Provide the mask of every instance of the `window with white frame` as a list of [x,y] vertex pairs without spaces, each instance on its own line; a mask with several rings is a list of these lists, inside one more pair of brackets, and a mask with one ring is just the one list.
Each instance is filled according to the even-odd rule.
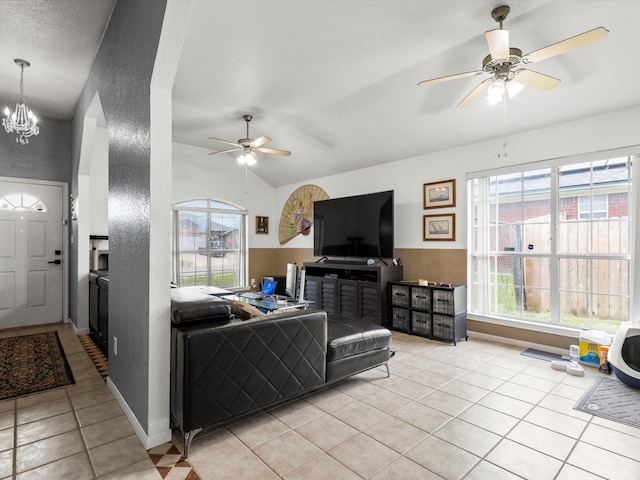
[[578,215],[580,219],[605,218],[608,216],[608,195],[594,195],[592,196],[582,196],[578,197],[579,203],[578,202],[579,211]]
[[216,200],[205,199],[181,202],[173,206],[173,279],[180,286],[214,286],[224,288],[234,288],[246,285],[248,252],[247,239],[248,212],[234,205]]
[[573,163],[549,162],[544,168],[526,165],[470,175],[468,179],[469,201],[469,259],[470,313],[490,317],[497,317],[568,326],[615,330],[620,322],[628,320],[630,299],[631,225],[630,207],[632,182],[631,174],[632,156],[595,161]]

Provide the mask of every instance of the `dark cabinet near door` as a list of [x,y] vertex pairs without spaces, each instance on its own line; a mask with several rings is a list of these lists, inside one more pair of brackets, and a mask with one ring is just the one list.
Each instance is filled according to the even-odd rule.
[[109,282],[108,271],[104,270],[98,270],[89,272],[89,318],[90,334],[93,340],[106,356],[108,356],[108,300]]
[[467,339],[466,294],[466,286],[428,286],[415,283],[405,283],[391,282],[389,286],[389,328],[438,340],[456,343],[459,339]]

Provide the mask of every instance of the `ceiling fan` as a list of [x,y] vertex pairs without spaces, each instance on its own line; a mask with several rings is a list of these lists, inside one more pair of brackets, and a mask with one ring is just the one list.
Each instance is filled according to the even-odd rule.
[[490,103],[497,103],[504,97],[505,91],[510,99],[521,91],[525,85],[541,89],[551,89],[559,84],[559,79],[524,68],[517,68],[523,65],[532,64],[605,39],[609,32],[605,27],[599,27],[523,55],[519,48],[510,47],[509,40],[509,31],[503,28],[503,22],[507,17],[510,11],[510,7],[505,5],[495,8],[491,13],[493,19],[499,23],[499,28],[486,32],[485,36],[491,53],[484,58],[481,70],[467,72],[420,81],[419,86],[490,73],[491,77],[484,80],[477,86],[456,106],[465,107],[487,89]]
[[208,138],[223,143],[234,146],[234,148],[212,152],[209,155],[213,155],[238,151],[244,152],[238,159],[241,164],[250,165],[254,165],[258,159],[257,152],[287,156],[292,155],[290,151],[265,147],[263,145],[273,140],[270,137],[262,136],[252,140],[249,136],[249,123],[252,119],[252,115],[246,114],[242,116],[246,123],[246,138],[240,139],[236,142],[229,141],[213,137]]

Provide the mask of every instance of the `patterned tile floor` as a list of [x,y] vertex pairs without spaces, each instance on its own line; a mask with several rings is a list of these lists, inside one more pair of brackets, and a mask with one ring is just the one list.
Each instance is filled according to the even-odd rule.
[[107,357],[103,354],[99,347],[95,344],[89,335],[78,335],[78,339],[89,356],[89,357],[105,381],[108,376],[108,366],[109,366]]
[[171,442],[169,442],[148,451],[150,457],[163,479],[178,480],[201,480],[188,461],[185,461],[179,449]]
[[[189,463],[185,461],[180,450],[171,442],[169,442],[149,450],[148,451],[149,456],[162,478],[168,480],[200,480],[200,478]],[[108,368],[109,364],[107,358],[89,335],[79,335],[78,337],[82,345],[100,374],[105,381],[108,376]]]

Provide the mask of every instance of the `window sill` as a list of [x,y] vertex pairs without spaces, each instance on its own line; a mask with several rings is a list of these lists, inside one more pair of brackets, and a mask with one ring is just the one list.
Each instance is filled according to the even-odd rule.
[[500,317],[492,317],[476,314],[467,314],[467,318],[471,320],[520,329],[541,333],[551,334],[570,338],[574,339],[578,339],[580,335],[581,329],[576,327],[568,327],[564,326],[525,321],[526,320],[517,320]]

